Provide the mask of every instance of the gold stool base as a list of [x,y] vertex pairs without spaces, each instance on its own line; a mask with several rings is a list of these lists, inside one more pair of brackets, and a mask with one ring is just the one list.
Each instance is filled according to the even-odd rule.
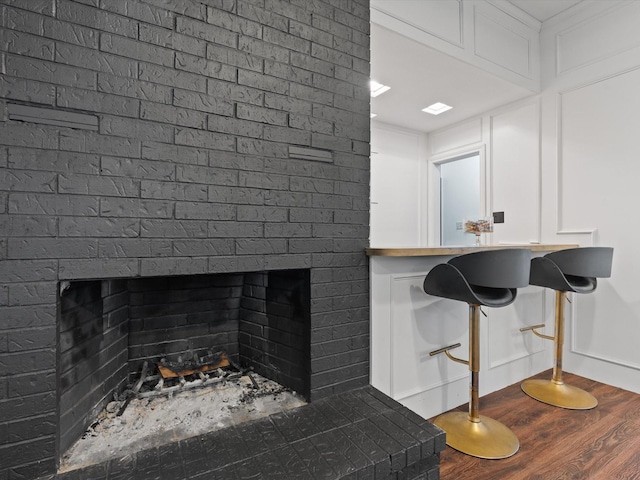
[[581,389],[562,383],[557,383],[550,380],[534,380],[525,380],[521,385],[522,390],[528,395],[533,398],[547,404],[563,408],[581,410],[591,409],[597,406],[598,402],[596,398],[589,393]]
[[501,423],[488,417],[480,415],[480,422],[470,422],[468,413],[460,412],[449,412],[439,416],[434,420],[434,424],[446,432],[446,444],[456,450],[469,455],[485,459],[500,459],[509,457],[515,454],[519,448],[519,441],[515,434],[507,427]]

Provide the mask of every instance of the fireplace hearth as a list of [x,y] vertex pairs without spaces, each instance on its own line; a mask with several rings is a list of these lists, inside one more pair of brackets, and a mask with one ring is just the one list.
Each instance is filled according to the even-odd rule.
[[263,418],[159,446],[154,446],[82,468],[59,473],[55,476],[56,480],[113,480],[132,479],[192,480],[287,479],[325,479],[329,480],[366,478],[373,480],[437,480],[439,476],[439,456],[445,445],[445,434],[436,427],[372,387],[368,386],[327,397],[302,407],[286,410]]
[[149,375],[138,393],[128,390],[116,400],[109,402],[97,418],[63,456],[59,472],[63,473],[108,461],[197,436],[239,425],[306,404],[303,398],[278,384],[255,373],[240,371],[232,367],[224,370],[220,368],[202,378],[179,377],[179,381],[174,387],[156,388],[159,375]]

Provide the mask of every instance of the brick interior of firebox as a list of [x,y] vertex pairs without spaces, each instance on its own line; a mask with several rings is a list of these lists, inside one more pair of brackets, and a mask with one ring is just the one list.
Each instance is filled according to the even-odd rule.
[[66,451],[97,418],[99,411],[137,379],[145,362],[153,366],[163,361],[181,361],[205,356],[213,352],[223,352],[235,366],[248,367],[308,399],[309,353],[309,270],[278,271],[124,280],[102,280],[61,284],[61,303],[59,325],[60,365],[60,398],[61,452]]

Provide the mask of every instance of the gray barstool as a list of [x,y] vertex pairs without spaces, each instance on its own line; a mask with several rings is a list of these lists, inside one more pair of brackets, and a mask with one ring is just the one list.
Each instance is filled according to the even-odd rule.
[[554,336],[549,336],[539,333],[535,329],[544,327],[544,324],[524,328],[520,331],[532,330],[537,336],[554,341],[554,366],[551,380],[530,379],[522,383],[521,388],[528,395],[547,404],[569,409],[590,409],[597,406],[598,400],[585,390],[564,384],[562,376],[562,357],[564,338],[564,308],[567,292],[592,293],[597,288],[597,278],[610,277],[612,264],[613,248],[607,247],[586,247],[562,250],[531,260],[530,284],[549,288],[556,291],[555,310],[555,329]]
[[469,412],[448,412],[437,417],[433,422],[446,432],[446,443],[453,448],[467,454],[477,457],[491,459],[506,458],[516,453],[519,447],[519,442],[516,436],[508,427],[497,421],[479,414],[479,315],[481,306],[502,307],[509,305],[515,300],[518,288],[528,286],[531,254],[528,249],[501,249],[477,252],[456,257],[445,264],[439,264],[430,271],[424,280],[424,290],[427,294],[465,302],[469,304],[469,360],[463,360],[450,355],[449,350],[461,344],[451,345],[430,353],[431,356],[444,352],[451,360],[468,365],[471,373]]

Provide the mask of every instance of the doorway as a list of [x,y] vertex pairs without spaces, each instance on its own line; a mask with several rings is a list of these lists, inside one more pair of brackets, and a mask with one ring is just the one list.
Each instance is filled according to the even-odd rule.
[[456,246],[472,245],[474,241],[474,236],[464,232],[463,225],[465,218],[473,219],[481,217],[480,166],[480,155],[478,151],[474,153],[442,162],[439,166],[440,174],[440,245],[445,246]]

